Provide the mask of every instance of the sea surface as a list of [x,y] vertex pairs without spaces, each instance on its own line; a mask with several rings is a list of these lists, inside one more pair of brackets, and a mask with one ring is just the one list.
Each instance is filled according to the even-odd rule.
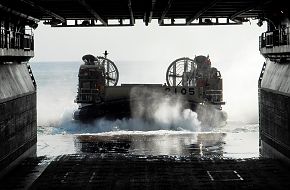
[[[152,155],[162,156],[160,155],[179,157],[187,156],[191,157],[228,158],[246,159],[259,157],[259,136],[258,123],[248,123],[244,121],[239,121],[228,118],[227,124],[221,127],[201,126],[194,112],[186,111],[177,114],[173,128],[172,123],[168,124],[166,120],[168,114],[172,115],[174,108],[169,107],[163,110],[162,116],[163,120],[157,119],[156,123],[149,123],[138,118],[125,119],[121,120],[108,120],[100,118],[91,123],[81,123],[72,119],[72,112],[77,109],[77,105],[74,101],[77,92],[78,74],[78,70],[81,62],[32,62],[30,64],[37,83],[37,101],[38,129],[37,156],[56,156],[64,154],[83,153],[99,153],[122,154],[148,156]],[[129,71],[125,76],[131,75]]]

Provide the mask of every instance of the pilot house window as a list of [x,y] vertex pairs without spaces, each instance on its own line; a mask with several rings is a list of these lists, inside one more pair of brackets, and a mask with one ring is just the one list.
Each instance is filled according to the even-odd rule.
[[85,88],[89,89],[90,87],[90,82],[83,82],[82,84],[82,88]]

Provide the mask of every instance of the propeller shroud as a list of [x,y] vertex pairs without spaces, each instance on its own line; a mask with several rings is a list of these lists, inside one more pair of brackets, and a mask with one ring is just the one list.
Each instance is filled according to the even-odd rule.
[[195,81],[195,77],[197,66],[194,60],[187,57],[185,57],[177,59],[170,64],[167,70],[166,75],[166,81],[168,86],[194,86]]
[[119,78],[119,72],[114,62],[107,58],[100,56],[98,56],[95,61],[94,61],[96,65],[100,65],[104,68],[105,80],[105,85],[108,86],[116,86],[118,82]]

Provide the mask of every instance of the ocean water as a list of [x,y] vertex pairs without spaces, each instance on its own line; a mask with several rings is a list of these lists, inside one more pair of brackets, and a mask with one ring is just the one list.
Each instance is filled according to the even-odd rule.
[[[227,125],[222,127],[205,127],[201,126],[196,114],[189,110],[177,110],[178,106],[168,105],[161,101],[160,108],[156,111],[155,122],[147,122],[137,118],[109,121],[103,118],[96,119],[94,122],[88,124],[81,123],[72,119],[72,113],[78,107],[74,102],[77,93],[78,71],[81,62],[36,62],[30,64],[37,83],[37,96],[38,134],[37,155],[55,156],[63,154],[80,153],[118,153],[140,155],[194,156],[199,157],[238,158],[254,158],[259,157],[259,136],[257,123],[248,123],[244,121],[234,120],[228,118]],[[130,70],[125,74],[124,82],[130,83]]]

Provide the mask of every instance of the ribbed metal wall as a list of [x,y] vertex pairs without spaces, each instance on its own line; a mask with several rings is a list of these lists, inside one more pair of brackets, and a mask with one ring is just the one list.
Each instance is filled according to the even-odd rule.
[[290,163],[290,74],[290,64],[281,64],[267,59],[264,69],[265,69],[262,76],[261,85],[259,89],[259,104],[260,136],[261,152],[262,156],[274,158],[279,158],[285,160]]
[[[290,97],[285,95],[279,94],[272,91],[266,90],[261,88],[259,93],[260,123],[260,136],[261,140],[269,145],[290,159],[290,101]],[[277,156],[271,155],[262,155],[269,157],[275,157]],[[262,152],[267,152],[267,154],[270,154],[269,151],[264,151],[262,145]]]
[[36,145],[37,137],[36,102],[36,91],[31,80],[26,64],[10,64],[6,65],[0,65],[0,78],[1,76],[0,85],[1,85],[0,90],[0,176],[3,169],[5,168],[24,153],[32,147]]

